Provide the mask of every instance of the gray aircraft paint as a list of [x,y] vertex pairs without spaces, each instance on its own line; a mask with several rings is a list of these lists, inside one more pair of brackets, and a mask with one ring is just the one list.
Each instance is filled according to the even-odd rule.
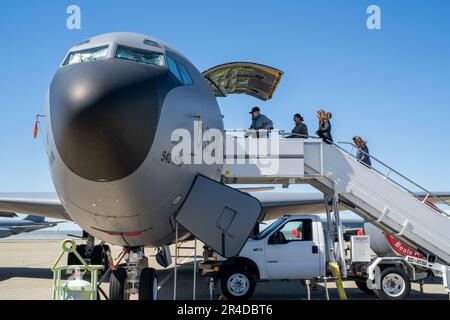
[[[194,117],[200,117],[205,128],[216,128],[223,131],[223,122],[218,104],[200,72],[184,57],[171,48],[171,53],[177,57],[189,71],[193,81],[193,85],[177,87],[168,92],[162,104],[154,141],[147,156],[140,166],[131,174],[121,179],[105,182],[90,181],[79,176],[72,172],[63,161],[56,147],[52,130],[51,101],[47,100],[46,108],[48,135],[49,165],[56,190],[70,217],[89,233],[112,244],[133,246],[142,245],[155,245],[173,232],[169,219],[177,210],[182,201],[173,204],[177,198],[184,199],[196,174],[199,172],[212,179],[218,180],[221,165],[192,165],[179,167],[161,160],[163,152],[170,152],[174,146],[169,137],[176,128],[187,128],[193,136]],[[163,47],[167,47],[161,41],[147,36],[124,33],[114,33],[91,38],[88,44],[84,44],[76,50],[107,44],[114,48],[118,43],[131,46],[148,39],[155,41]],[[133,237],[122,237],[119,233],[134,233],[141,232],[141,234]],[[146,50],[154,50],[145,45]]]
[[[178,167],[172,164],[162,161],[162,153],[171,151],[173,145],[170,141],[170,135],[174,129],[182,128],[189,129],[192,135],[194,118],[202,120],[203,127],[223,130],[223,123],[218,104],[208,85],[198,70],[181,54],[156,39],[142,35],[127,33],[113,33],[92,38],[72,48],[76,51],[99,46],[110,45],[107,59],[113,60],[117,44],[164,53],[167,49],[188,69],[193,80],[193,85],[176,87],[169,92],[162,103],[154,139],[149,151],[142,163],[131,173],[119,179],[103,182],[94,181],[78,176],[64,163],[56,147],[52,129],[52,119],[50,107],[50,93],[46,104],[46,123],[50,170],[60,201],[23,198],[19,199],[5,197],[0,200],[0,207],[2,211],[40,214],[46,216],[65,218],[74,221],[91,234],[113,244],[134,246],[139,245],[152,246],[166,244],[174,239],[173,228],[169,221],[183,201],[195,176],[199,173],[217,181],[221,165],[192,165]],[[267,218],[273,218],[282,214],[293,213],[300,209],[307,213],[323,211],[323,204],[320,196],[313,199],[301,198],[292,195],[271,201],[269,197],[260,200]],[[104,232],[123,233],[143,232],[138,236],[125,238],[120,236],[110,235]],[[144,44],[144,39],[155,41],[158,45],[150,47]]]

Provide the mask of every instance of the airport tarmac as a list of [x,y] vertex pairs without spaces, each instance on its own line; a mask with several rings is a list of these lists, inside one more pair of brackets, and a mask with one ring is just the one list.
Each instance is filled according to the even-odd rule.
[[[60,252],[61,240],[1,240],[0,245],[0,300],[42,300],[51,299],[52,281],[52,274],[50,267]],[[258,283],[252,299],[306,299],[307,295],[306,288],[298,281],[271,281],[264,283]],[[189,300],[193,298],[193,263],[194,249],[184,249],[181,253],[184,257],[178,260],[183,265],[178,268],[177,299],[185,299]],[[164,269],[158,265],[153,257],[154,249],[146,248],[145,252],[149,259],[150,265],[157,269],[160,289],[159,294],[159,299],[173,299],[173,266]],[[413,283],[409,299],[445,300],[448,298],[441,283],[434,281],[424,284],[424,294],[420,293],[418,284]],[[353,281],[346,281],[344,285],[349,299],[376,299],[375,295],[367,295],[358,290]],[[197,275],[196,299],[209,299],[208,285],[205,279]],[[311,294],[311,299],[325,299],[325,291],[323,286],[319,285]],[[338,299],[338,294],[334,283],[328,283],[330,298],[334,300]],[[120,247],[112,246],[113,257],[117,257],[121,250]],[[218,299],[220,295],[220,288],[216,287],[213,299]],[[104,291],[108,292],[108,280],[101,286]],[[197,255],[201,255],[201,244],[198,243]],[[185,245],[192,246],[192,242]]]

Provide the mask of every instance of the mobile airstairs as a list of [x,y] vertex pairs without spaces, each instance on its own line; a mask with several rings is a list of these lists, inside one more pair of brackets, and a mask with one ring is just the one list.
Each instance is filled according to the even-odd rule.
[[[450,210],[450,205],[446,202],[372,156],[373,167],[370,168],[359,162],[353,154],[355,150],[353,145],[347,150],[337,144],[327,144],[320,139],[311,137],[291,139],[287,139],[282,131],[268,139],[245,139],[240,130],[227,131],[225,158],[225,164],[223,170],[223,182],[227,184],[281,184],[285,186],[292,184],[310,184],[324,193],[331,203],[336,202],[335,211],[339,212],[339,206],[348,209],[412,247],[420,250],[427,256],[427,260],[422,260],[412,257],[401,257],[414,268],[418,266],[430,270],[434,275],[442,278],[445,287],[449,290],[450,274],[450,215],[439,208],[435,204],[447,205]],[[343,242],[341,233],[337,255],[343,257]],[[369,265],[368,271],[373,273],[376,266],[380,261],[376,260]],[[343,278],[346,272],[344,259],[340,258]],[[419,192],[410,191],[410,185]],[[337,218],[338,228],[342,226]],[[369,274],[369,279],[374,278]]]

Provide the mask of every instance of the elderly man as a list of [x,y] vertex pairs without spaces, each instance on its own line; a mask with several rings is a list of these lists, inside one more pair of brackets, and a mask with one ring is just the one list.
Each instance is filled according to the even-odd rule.
[[267,132],[272,129],[273,129],[273,123],[269,118],[264,115],[260,113],[260,111],[259,107],[255,106],[250,112],[252,116],[252,123],[249,129],[245,135],[245,137],[247,137],[251,135],[258,138],[266,137],[268,136]]

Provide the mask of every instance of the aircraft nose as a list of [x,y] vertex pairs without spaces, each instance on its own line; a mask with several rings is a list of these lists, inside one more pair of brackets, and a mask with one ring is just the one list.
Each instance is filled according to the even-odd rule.
[[162,67],[112,59],[100,61],[86,62],[62,67],[56,73],[50,86],[50,111],[52,131],[57,149],[64,163],[78,176],[94,181],[109,181],[121,179],[131,174],[142,164],[150,150],[155,134],[164,98],[171,89],[178,86],[171,75]]

